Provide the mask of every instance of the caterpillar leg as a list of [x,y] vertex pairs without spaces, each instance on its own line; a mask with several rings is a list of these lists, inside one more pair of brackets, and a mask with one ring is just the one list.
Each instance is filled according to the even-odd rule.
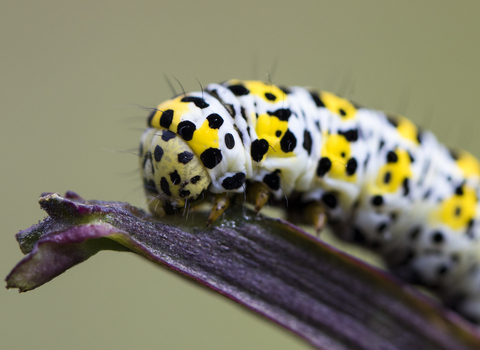
[[269,188],[265,183],[261,182],[254,182],[251,186],[247,187],[247,201],[255,205],[254,210],[258,215],[259,212],[268,201],[271,192]]
[[164,207],[164,203],[157,197],[159,196],[155,196],[149,195],[147,192],[147,200],[148,200],[147,204],[150,212],[155,216],[160,218],[165,216],[166,214]]
[[207,223],[207,227],[209,227],[212,223],[216,221],[220,215],[222,215],[226,208],[228,208],[230,201],[229,197],[224,193],[214,194],[214,202],[212,210],[208,218]]
[[314,226],[315,227],[317,238],[320,234],[320,233],[326,225],[327,221],[326,211],[324,205],[320,201],[315,201],[309,204],[305,207],[304,218],[305,222]]

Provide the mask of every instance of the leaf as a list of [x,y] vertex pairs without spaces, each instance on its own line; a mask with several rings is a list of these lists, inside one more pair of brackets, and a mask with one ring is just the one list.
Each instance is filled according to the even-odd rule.
[[[221,226],[191,231],[191,227],[179,227],[156,221],[147,213],[126,203],[94,201],[85,201],[73,192],[67,192],[64,198],[57,194],[47,193],[40,198],[40,206],[50,215],[43,222],[17,234],[17,239],[26,257],[20,261],[6,278],[7,288],[17,288],[22,292],[38,287],[102,250],[132,251],[158,264],[169,268],[189,279],[209,288],[290,330],[318,348],[331,350],[350,349],[480,349],[480,338],[475,328],[452,312],[441,307],[411,287],[400,283],[387,274],[369,266],[325,244],[283,220],[257,217],[248,210],[234,206]],[[177,224],[185,225],[185,220],[173,217]]]

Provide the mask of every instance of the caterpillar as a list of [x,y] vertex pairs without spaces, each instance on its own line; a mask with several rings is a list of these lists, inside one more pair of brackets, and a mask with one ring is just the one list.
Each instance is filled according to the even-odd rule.
[[191,208],[209,198],[214,203],[207,224],[213,223],[228,206],[232,197],[238,194],[254,204],[257,212],[271,199],[281,203],[284,197],[296,203],[303,213],[303,220],[320,231],[326,224],[342,239],[358,243],[379,253],[393,273],[407,282],[424,285],[436,293],[446,305],[475,322],[480,322],[480,222],[479,195],[480,163],[470,154],[461,150],[452,150],[441,144],[432,133],[421,129],[405,117],[368,109],[332,93],[299,87],[284,87],[258,81],[231,80],[220,84],[211,84],[201,91],[180,95],[162,103],[149,115],[139,148],[141,174],[150,210],[160,216]]

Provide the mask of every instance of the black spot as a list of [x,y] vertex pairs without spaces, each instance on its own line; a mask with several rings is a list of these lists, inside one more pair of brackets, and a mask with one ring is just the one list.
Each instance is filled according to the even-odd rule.
[[282,131],[281,130],[277,130],[275,134],[277,136],[275,137],[280,137],[282,135]]
[[163,141],[167,142],[171,139],[175,138],[176,134],[168,130],[165,130],[162,134],[161,138],[162,138]]
[[222,117],[216,113],[211,113],[207,118],[207,119],[209,123],[209,127],[212,129],[218,129],[223,125],[224,121]]
[[181,164],[186,164],[192,160],[194,156],[195,155],[191,152],[185,151],[183,152],[178,154],[178,162],[183,163]]
[[462,196],[464,193],[463,189],[463,185],[459,186],[455,189],[455,194],[458,196]]
[[353,230],[354,232],[353,238],[354,242],[361,244],[363,244],[366,242],[366,238],[364,234],[360,229],[355,227]]
[[409,183],[409,179],[407,178],[405,178],[402,184],[403,190],[403,196],[408,196],[410,190]]
[[265,93],[266,100],[267,98],[270,101],[274,101],[276,100],[276,96],[274,94],[270,93],[266,92],[268,93]]
[[158,145],[155,147],[154,154],[154,158],[156,162],[160,162],[164,153],[163,149]]
[[269,142],[264,139],[258,139],[254,141],[253,141],[251,145],[251,155],[253,160],[257,162],[260,162],[263,158],[263,156],[268,152],[269,146]]
[[398,216],[396,212],[392,212],[391,214],[390,212],[390,217],[391,221],[396,221],[397,217]]
[[153,180],[149,180],[147,183],[145,179],[144,180],[144,189],[148,192],[152,194],[158,195],[159,193],[157,189],[156,188],[155,183]]
[[244,144],[243,135],[243,133],[237,130],[238,132],[238,134],[240,138],[242,145]]
[[169,174],[171,180],[173,185],[175,185],[180,184],[181,180],[181,178],[177,171],[178,170],[175,170]]
[[380,140],[379,146],[378,150],[380,151],[384,146],[385,144],[384,140]]
[[150,114],[147,119],[147,126],[152,126],[152,121],[157,111],[155,108]]
[[345,110],[341,108],[340,107],[338,111],[341,116],[346,116],[347,114]]
[[382,196],[380,195],[375,195],[377,196],[373,196],[371,202],[373,206],[379,206],[383,205],[384,201]]
[[456,216],[460,216],[461,214],[461,207],[456,207],[455,210],[454,215]]
[[189,190],[185,190],[181,189],[180,191],[179,189],[179,196],[182,198],[184,198],[190,195],[191,192]]
[[425,193],[423,197],[423,199],[428,199],[430,197],[431,193],[431,189],[428,189]]
[[410,240],[415,240],[419,235],[421,231],[421,228],[420,227],[416,227],[410,232],[409,236]]
[[168,196],[171,196],[171,193],[169,189],[169,185],[167,179],[164,177],[162,177],[160,183],[161,190]]
[[318,166],[316,172],[319,177],[321,177],[325,175],[330,169],[332,164],[329,158],[325,157],[322,157],[319,161]]
[[351,176],[351,175],[355,174],[356,171],[358,166],[357,162],[355,158],[352,158],[348,160],[346,170],[347,175]]
[[222,155],[220,150],[215,148],[209,148],[203,152],[200,156],[200,158],[205,167],[209,169],[212,169],[222,161]]
[[380,223],[377,228],[377,232],[379,233],[383,233],[383,232],[387,227],[387,223],[383,222],[384,223]]
[[345,158],[346,154],[345,152],[341,152],[341,157],[344,158]]
[[320,121],[319,123],[318,119],[315,123],[316,127],[317,127],[318,131],[321,131]]
[[384,176],[384,179],[383,180],[385,184],[388,184],[391,180],[391,172],[387,171]]
[[190,179],[190,182],[193,184],[195,184],[202,178],[198,175],[193,177]]
[[167,129],[169,128],[173,120],[174,112],[173,110],[169,109],[170,110],[163,111],[162,115],[160,118],[160,126]]
[[369,161],[370,159],[370,153],[368,153],[364,162],[364,167],[366,170]]
[[408,155],[411,163],[414,163],[415,159],[414,158],[410,152],[408,152]]
[[235,190],[240,188],[245,182],[246,177],[245,173],[241,172],[238,173],[230,177],[225,178],[222,183],[222,187],[226,189],[227,190]]
[[232,85],[227,88],[233,93],[233,94],[237,96],[242,96],[247,95],[251,92],[244,86],[239,84],[237,85]]
[[192,102],[196,105],[195,106],[201,109],[203,109],[209,107],[209,104],[205,102],[205,101],[203,98],[190,96],[185,96],[187,97],[182,98],[181,102]]
[[235,144],[234,137],[231,133],[227,133],[226,135],[225,133],[225,143],[227,148],[230,149],[234,148]]
[[185,141],[189,141],[193,138],[193,134],[196,129],[196,125],[193,123],[189,121],[183,121],[179,123],[177,128],[177,132]]
[[278,176],[279,170],[277,170],[272,173],[268,174],[264,176],[263,181],[270,189],[274,190],[278,190],[280,187],[280,177]]
[[398,127],[399,123],[397,119],[393,117],[389,116],[388,115],[387,119],[390,124],[396,128]]
[[386,159],[387,157],[387,163],[396,163],[398,160],[398,158],[397,154],[393,151],[389,151],[387,154]]
[[358,139],[358,129],[350,129],[352,130],[344,131],[346,132],[340,131],[338,133],[339,135],[343,135],[346,139],[347,141],[352,142],[356,142]]
[[310,156],[311,153],[312,147],[312,139],[311,135],[309,131],[305,130],[304,133],[304,138],[303,147],[307,152]]
[[469,231],[473,228],[475,221],[474,219],[470,219],[467,226],[467,231]]
[[269,116],[273,116],[277,117],[280,121],[288,121],[291,115],[292,114],[290,109],[285,109],[281,108],[273,112],[267,111],[267,113]]
[[439,244],[443,242],[444,240],[444,236],[442,232],[438,231],[437,231],[432,234],[431,238],[434,243],[438,243]]
[[317,107],[325,107],[324,103],[323,102],[320,98],[319,93],[315,91],[311,91],[310,94]]
[[246,129],[249,136],[251,136],[250,130],[250,126],[247,126],[247,129]]
[[288,129],[287,130],[282,138],[280,142],[281,150],[286,153],[291,152],[295,149],[297,141],[294,134]]
[[334,209],[337,205],[337,199],[335,195],[331,193],[324,193],[321,198],[322,200],[329,208]]
[[244,120],[247,121],[247,118],[246,113],[244,107],[241,107],[241,115]]
[[224,104],[224,106],[232,117],[234,118],[235,116],[236,115],[234,106],[231,104]]

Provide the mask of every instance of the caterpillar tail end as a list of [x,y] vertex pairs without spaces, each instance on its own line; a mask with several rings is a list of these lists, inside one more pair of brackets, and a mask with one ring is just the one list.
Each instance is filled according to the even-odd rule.
[[215,194],[213,198],[213,202],[214,202],[211,212],[208,218],[206,227],[208,228],[211,224],[217,220],[219,216],[221,216],[228,207],[230,204],[230,200],[228,196],[224,193],[219,193],[221,194]]
[[319,237],[321,232],[325,227],[327,222],[326,210],[321,202],[316,201],[309,204],[306,208],[304,214],[304,219],[306,223],[313,225],[316,231],[316,236]]
[[258,214],[263,207],[269,200],[271,191],[265,183],[261,182],[256,182],[247,188],[247,201],[254,204],[254,211]]

